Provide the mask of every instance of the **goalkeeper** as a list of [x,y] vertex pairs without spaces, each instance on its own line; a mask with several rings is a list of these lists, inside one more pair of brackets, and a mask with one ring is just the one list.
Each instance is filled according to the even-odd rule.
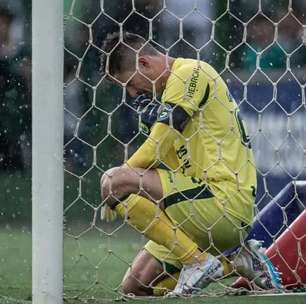
[[280,287],[279,277],[273,266],[261,252],[259,243],[254,240],[247,242],[237,255],[229,259],[221,256],[222,252],[242,243],[252,222],[256,187],[256,170],[246,131],[240,118],[237,105],[230,95],[225,83],[214,69],[206,63],[198,60],[170,57],[161,53],[138,34],[123,33],[122,41],[117,33],[106,37],[102,49],[110,55],[101,57],[101,67],[111,80],[123,86],[132,97],[137,97],[138,110],[141,118],[142,132],[146,133],[148,137],[135,153],[120,167],[113,168],[104,173],[101,179],[101,192],[104,205],[103,212],[114,211],[127,220],[130,225],[145,235],[150,240],[137,256],[124,277],[122,284],[123,292],[138,295],[159,295],[165,290],[172,290],[171,295],[184,295],[196,293],[213,281],[234,273],[235,270],[264,289]]

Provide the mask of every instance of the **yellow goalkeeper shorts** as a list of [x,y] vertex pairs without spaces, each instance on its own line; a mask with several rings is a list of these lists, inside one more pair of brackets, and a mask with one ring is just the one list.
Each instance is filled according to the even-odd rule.
[[[180,173],[175,173],[162,169],[158,169],[159,174],[163,190],[163,200],[165,208],[165,212],[175,225],[183,231],[198,245],[200,249],[215,255],[223,254],[221,252],[241,244],[246,237],[251,224],[250,220],[242,220],[250,216],[242,214],[238,217],[226,208],[226,203],[216,198],[214,187],[209,186],[200,179],[192,177],[188,177]],[[150,240],[145,246],[145,249],[156,258],[161,261],[174,266],[180,269],[182,266],[175,255],[166,248]],[[239,200],[237,202],[237,214],[239,214]],[[252,201],[249,208],[253,209]],[[253,214],[253,210],[250,210],[250,214]],[[254,201],[254,198],[249,199]]]

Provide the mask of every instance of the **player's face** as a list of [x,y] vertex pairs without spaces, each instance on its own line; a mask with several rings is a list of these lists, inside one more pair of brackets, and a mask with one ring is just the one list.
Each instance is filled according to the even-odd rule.
[[152,80],[139,72],[124,72],[123,74],[118,77],[116,77],[121,84],[126,84],[126,89],[128,93],[131,97],[135,97],[140,95],[143,94],[152,93],[155,89]]
[[153,86],[152,81],[145,76],[138,72],[135,73],[135,74],[130,77],[126,85],[126,90],[127,88],[128,93],[131,97],[135,97],[140,95],[143,94],[152,93],[153,91]]

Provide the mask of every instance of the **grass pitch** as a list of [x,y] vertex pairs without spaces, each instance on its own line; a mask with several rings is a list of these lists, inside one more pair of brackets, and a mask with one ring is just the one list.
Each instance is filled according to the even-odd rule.
[[[116,290],[119,286],[122,277],[137,251],[141,248],[145,240],[129,229],[125,228],[110,237],[100,232],[88,230],[85,234],[86,226],[80,229],[84,234],[79,237],[65,237],[64,271],[65,303],[72,304],[89,304],[110,303],[117,299],[120,303]],[[31,234],[29,229],[23,228],[14,229],[7,227],[0,230],[0,303],[10,304],[17,303],[31,303]],[[199,297],[188,299],[145,299],[129,300],[129,302],[142,303],[187,303],[206,303],[210,304],[226,303],[230,304],[255,303],[265,304],[270,303],[293,303],[306,303],[306,296],[294,294],[273,297],[261,296],[231,296],[209,297]],[[209,287],[208,292],[218,294],[223,292],[223,287],[219,284],[214,284]],[[229,280],[224,283],[229,285]],[[107,230],[106,226],[101,228]]]
[[[90,229],[90,223],[93,218],[93,210],[79,201],[78,206],[74,206],[66,212],[66,232],[64,244],[64,280],[65,304],[97,304],[114,302],[118,297],[117,289],[126,270],[136,254],[145,242],[144,238],[125,226],[115,225],[108,225],[97,222],[98,229]],[[29,223],[31,211],[31,177],[29,173],[14,172],[9,174],[0,174],[0,218],[1,222],[0,235],[0,304],[31,304],[31,232],[28,224],[23,227],[21,223]],[[201,297],[186,299],[147,299],[128,300],[133,303],[161,303],[165,304],[176,303],[198,303],[217,304],[221,303],[234,304],[251,304],[256,303],[261,304],[276,303],[281,304],[306,303],[306,295],[291,295],[267,297],[236,296]],[[78,183],[69,175],[65,180],[65,202],[71,202],[78,191]],[[100,201],[96,196],[98,181],[93,179],[92,183],[86,184],[86,199],[90,202]],[[224,294],[224,286],[217,284],[211,284],[207,289],[210,294]],[[80,217],[84,223],[75,223]],[[222,284],[229,285],[231,281],[227,280]],[[94,174],[95,179],[98,174]]]

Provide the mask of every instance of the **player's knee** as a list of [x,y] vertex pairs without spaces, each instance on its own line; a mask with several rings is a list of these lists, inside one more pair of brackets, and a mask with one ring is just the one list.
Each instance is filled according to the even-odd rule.
[[142,274],[133,272],[134,273],[130,273],[127,277],[125,277],[122,283],[122,292],[127,295],[132,294],[136,296],[144,296],[151,295],[152,293],[149,288],[145,286],[145,285],[142,281]]
[[113,181],[114,180],[113,175],[114,168],[107,170],[102,176],[100,180],[100,184],[102,200],[108,203],[107,197],[108,199],[113,193],[114,184]]
[[113,204],[112,200],[108,199],[108,198],[112,197],[118,199],[119,199],[129,194],[128,192],[129,178],[128,169],[119,167],[115,167],[106,171],[102,176],[100,182],[101,191],[102,199],[103,200],[108,204]]
[[130,294],[139,295],[139,287],[136,281],[135,280],[131,280],[128,276],[122,283],[122,287],[121,285],[122,291],[123,293],[127,295]]
[[101,192],[102,200],[106,198],[107,197],[109,192],[108,185],[109,184],[108,177],[106,174],[103,174],[100,180],[100,188]]

